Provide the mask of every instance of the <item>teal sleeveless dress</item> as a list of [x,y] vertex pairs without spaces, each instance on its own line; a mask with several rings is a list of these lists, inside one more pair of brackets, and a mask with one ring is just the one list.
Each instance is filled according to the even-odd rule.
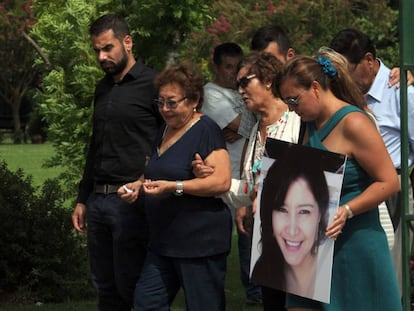
[[[385,233],[380,223],[378,209],[375,208],[347,220],[342,232],[335,242],[330,300],[329,304],[318,302],[291,294],[287,294],[286,307],[293,307],[312,308],[333,311],[395,311],[402,310],[401,296],[396,277]],[[340,205],[345,204],[358,195],[372,183],[371,179],[355,160],[347,159],[340,201]],[[314,123],[308,123],[309,135],[309,146],[320,149],[327,150],[322,142],[347,113],[356,111],[365,113],[354,106],[346,106],[335,113],[318,132],[315,128]]]

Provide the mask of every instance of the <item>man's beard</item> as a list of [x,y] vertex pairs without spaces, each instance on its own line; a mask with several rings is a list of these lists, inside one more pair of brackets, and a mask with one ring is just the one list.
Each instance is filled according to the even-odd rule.
[[126,52],[124,48],[122,51],[122,56],[121,60],[117,63],[115,63],[111,61],[104,61],[100,63],[101,66],[105,73],[109,74],[113,76],[119,74],[124,70],[126,66],[128,61],[128,57]]

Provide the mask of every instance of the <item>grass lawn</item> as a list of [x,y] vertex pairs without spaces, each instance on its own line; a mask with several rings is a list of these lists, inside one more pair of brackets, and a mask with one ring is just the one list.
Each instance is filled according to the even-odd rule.
[[60,173],[61,169],[56,167],[52,168],[43,168],[44,161],[52,156],[54,152],[52,145],[48,143],[42,144],[20,144],[0,143],[0,161],[4,160],[11,171],[15,171],[20,168],[27,174],[33,175],[33,184],[36,186],[41,186],[46,179],[56,177]]
[[[45,160],[49,158],[53,155],[53,148],[49,143],[41,144],[24,144],[16,145],[3,142],[0,146],[0,161],[4,160],[7,163],[10,170],[14,171],[20,168],[27,174],[32,175],[35,186],[41,186],[44,180],[55,177],[59,174],[60,168],[43,168],[42,166]],[[228,258],[228,272],[226,280],[226,299],[228,311],[258,311],[263,309],[260,307],[245,306],[245,298],[239,275],[239,270],[237,244],[237,237],[234,233],[233,238],[232,250]],[[76,311],[97,311],[96,303],[93,301],[69,301],[61,304],[19,305],[0,305],[0,311]],[[182,293],[180,292],[176,299],[172,309],[174,311],[185,311],[185,305]]]
[[[237,237],[234,233],[233,237],[232,250],[228,258],[228,271],[226,281],[226,311],[261,311],[263,307],[257,306],[246,306],[244,292],[240,281],[239,274],[238,254],[237,247]],[[8,305],[0,306],[0,311],[98,311],[95,301],[77,301],[79,302],[69,301],[61,304],[21,305]],[[186,311],[183,294],[180,292],[177,297],[172,308],[172,311]]]
[[10,305],[0,306],[0,310],[5,311],[30,311],[34,310],[39,311],[98,311],[95,302],[68,302],[64,304],[40,304],[34,305],[36,304],[30,305]]

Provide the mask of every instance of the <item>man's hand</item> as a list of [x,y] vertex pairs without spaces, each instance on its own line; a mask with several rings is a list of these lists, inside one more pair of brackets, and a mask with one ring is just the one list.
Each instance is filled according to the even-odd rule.
[[408,70],[407,73],[407,83],[408,87],[409,85],[413,85],[414,81],[414,77],[411,71]]
[[78,232],[82,233],[86,233],[86,208],[85,204],[79,203],[77,203],[75,207],[74,211],[72,215],[72,222],[74,227]]
[[131,204],[137,200],[142,184],[142,181],[143,180],[139,179],[134,182],[130,183],[128,183],[120,187],[117,191],[118,196],[125,201]]
[[[390,87],[396,85],[397,88],[399,88],[400,84],[400,69],[399,67],[395,67],[391,69],[388,86]],[[413,84],[414,82],[414,77],[412,73],[408,69],[407,74],[407,84],[408,86]]]
[[227,127],[226,127],[222,130],[225,141],[229,143],[233,143],[238,140],[244,137],[240,135],[236,132]]
[[[258,191],[258,184],[256,184],[250,192],[249,195],[251,201],[254,202],[256,199]],[[254,210],[255,212],[255,207]]]
[[248,236],[251,236],[253,227],[253,220],[252,207],[250,206],[243,206],[245,207],[236,208],[235,211],[235,223],[237,227],[238,232],[244,234]]

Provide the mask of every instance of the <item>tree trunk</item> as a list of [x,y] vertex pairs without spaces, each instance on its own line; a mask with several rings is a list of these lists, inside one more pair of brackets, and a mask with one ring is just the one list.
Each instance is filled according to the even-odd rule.
[[23,139],[23,133],[21,127],[20,115],[19,112],[20,104],[17,106],[19,107],[13,107],[12,113],[13,117],[14,129],[13,137],[13,141],[15,144],[19,144],[22,143]]

